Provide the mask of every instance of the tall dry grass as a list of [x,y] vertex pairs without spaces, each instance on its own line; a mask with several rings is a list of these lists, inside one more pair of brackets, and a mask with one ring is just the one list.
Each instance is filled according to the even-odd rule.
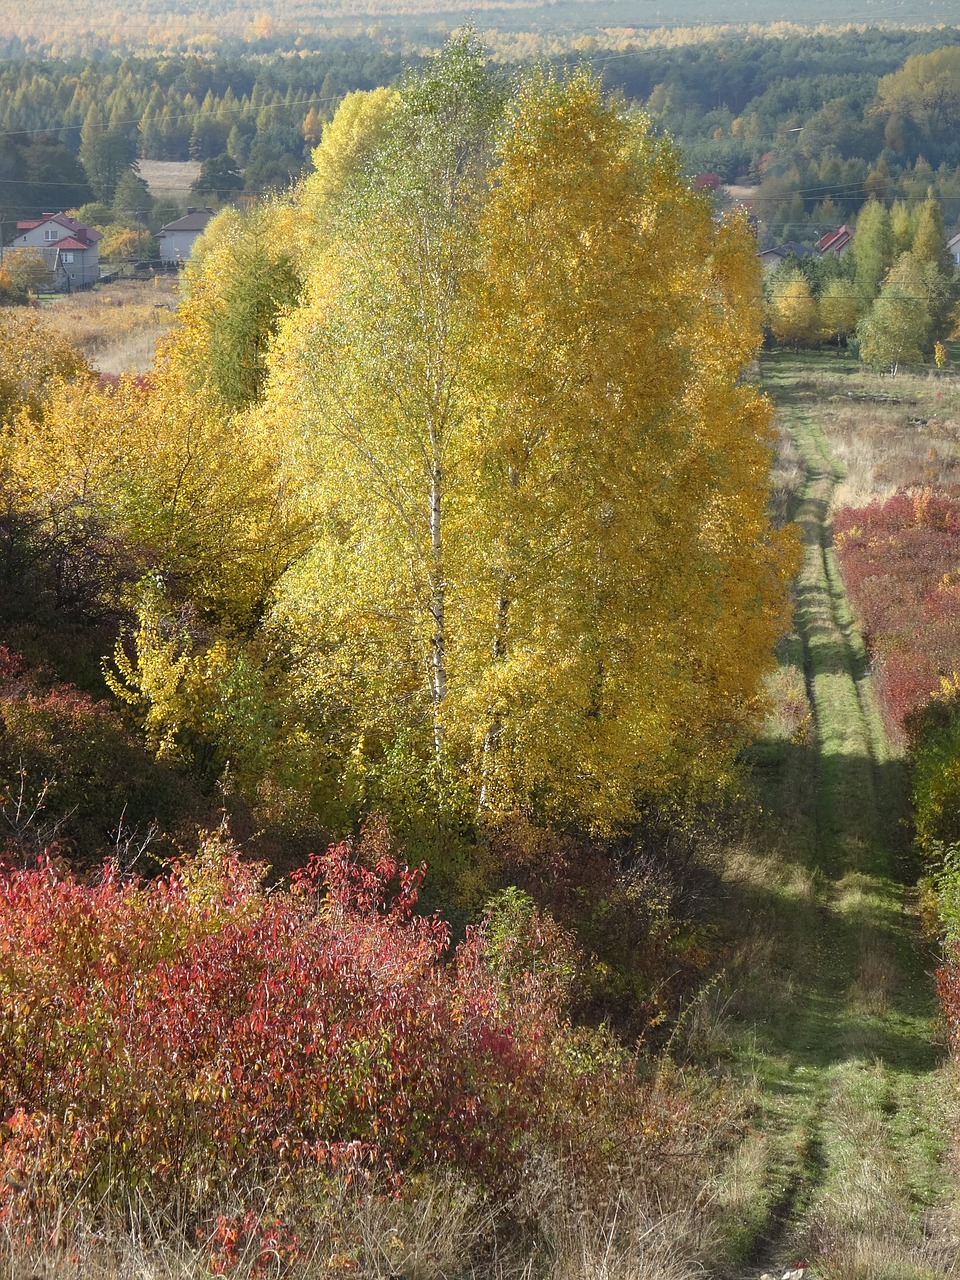
[[148,372],[153,364],[158,340],[173,324],[179,299],[179,283],[176,277],[158,276],[147,281],[118,281],[91,291],[61,297],[44,306],[40,314],[43,320],[52,330],[75,346],[94,368],[103,373],[116,374],[126,373],[139,374]]
[[833,494],[833,507],[861,507],[872,501],[886,499],[899,490],[917,490],[931,486],[960,486],[960,375],[936,371],[912,372],[889,377],[823,359],[811,371],[807,381],[810,398],[817,401],[817,414],[833,451],[847,472]]
[[[708,1273],[704,1265],[719,1244],[710,1200],[685,1191],[682,1205],[668,1191],[665,1202],[651,1190],[651,1170],[612,1180],[607,1196],[588,1194],[551,1167],[531,1165],[529,1179],[513,1203],[493,1205],[480,1188],[442,1173],[412,1179],[399,1196],[373,1194],[342,1183],[263,1188],[262,1222],[270,1220],[278,1202],[307,1204],[314,1224],[320,1224],[291,1273],[280,1258],[265,1257],[258,1248],[243,1252],[228,1273],[236,1280],[253,1280],[296,1275],[297,1280],[521,1280],[694,1280]],[[0,1228],[0,1273],[9,1280],[172,1280],[211,1280],[210,1259],[188,1223],[161,1219],[132,1192],[126,1220],[65,1231],[54,1221],[35,1233]],[[224,1189],[224,1213],[231,1216],[239,1209]]]

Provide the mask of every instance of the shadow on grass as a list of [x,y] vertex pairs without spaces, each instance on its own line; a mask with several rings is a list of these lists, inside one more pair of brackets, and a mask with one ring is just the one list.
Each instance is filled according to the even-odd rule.
[[[909,888],[916,874],[904,818],[905,768],[899,760],[879,763],[862,754],[824,754],[818,746],[780,740],[759,743],[751,754],[757,786],[768,812],[779,816],[768,838],[776,848],[775,872],[762,863],[729,885],[726,928],[741,942],[746,960],[731,1011],[738,1022],[754,1035],[775,1089],[804,1089],[789,1073],[801,1067],[823,1069],[848,1060],[878,1060],[900,1071],[923,1072],[936,1068],[942,1049],[929,1038],[929,1021],[937,1010],[931,975],[936,957],[921,953],[908,906]],[[835,821],[826,827],[822,794],[829,793]],[[789,791],[806,807],[791,815],[784,801]],[[866,811],[856,811],[862,798]]]

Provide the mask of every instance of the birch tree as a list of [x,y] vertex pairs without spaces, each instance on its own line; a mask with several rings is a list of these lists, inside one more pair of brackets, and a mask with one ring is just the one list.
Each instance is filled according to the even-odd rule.
[[338,196],[324,190],[325,222],[306,265],[307,295],[280,327],[259,429],[283,455],[315,534],[311,549],[280,583],[270,625],[298,673],[304,701],[340,763],[344,782],[365,802],[401,806],[415,793],[487,821],[526,807],[556,820],[608,831],[629,822],[643,793],[715,784],[760,707],[759,687],[784,610],[781,574],[790,557],[766,523],[767,408],[739,375],[759,343],[759,281],[754,244],[744,224],[714,225],[707,202],[687,189],[673,151],[603,96],[587,73],[565,83],[534,75],[505,94],[466,38],[399,91],[374,150],[349,172]]

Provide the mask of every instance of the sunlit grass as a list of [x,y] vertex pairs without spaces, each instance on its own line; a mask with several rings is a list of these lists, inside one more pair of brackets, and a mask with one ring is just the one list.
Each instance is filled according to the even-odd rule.
[[174,322],[176,308],[179,302],[179,282],[176,277],[158,276],[145,281],[117,281],[90,291],[57,298],[43,307],[42,318],[53,330],[70,341],[95,368],[104,373],[145,373],[152,367],[158,341]]

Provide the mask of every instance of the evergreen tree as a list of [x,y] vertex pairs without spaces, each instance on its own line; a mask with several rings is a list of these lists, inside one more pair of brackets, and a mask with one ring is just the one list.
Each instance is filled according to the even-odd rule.
[[125,133],[115,131],[104,131],[81,149],[81,161],[97,199],[111,205],[122,174],[130,170],[135,158],[134,147]]

